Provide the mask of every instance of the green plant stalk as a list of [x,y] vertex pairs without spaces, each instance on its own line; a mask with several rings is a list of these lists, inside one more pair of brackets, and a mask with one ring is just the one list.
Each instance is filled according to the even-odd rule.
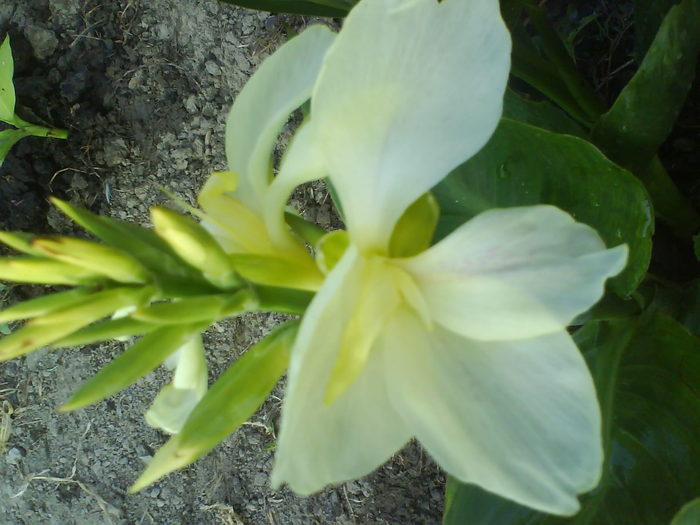
[[690,238],[700,230],[700,216],[678,189],[668,174],[657,154],[646,169],[635,173],[645,186],[652,200],[657,216],[668,224],[672,229],[675,235],[684,240]]
[[547,56],[556,66],[560,77],[563,81],[571,94],[590,119],[597,120],[607,109],[606,105],[583,76],[579,72],[574,62],[569,55],[563,42],[542,8],[527,5],[525,9],[530,19],[541,38],[544,51]]
[[514,27],[510,31],[513,39],[512,58],[512,74],[529,84],[557,104],[573,118],[590,130],[594,122],[587,111],[582,108],[577,100],[559,74],[556,68],[537,54],[531,44],[529,36],[518,28]]
[[10,124],[32,136],[53,138],[62,139],[67,139],[68,135],[68,131],[60,128],[51,128],[30,123],[15,115],[12,121],[7,123]]

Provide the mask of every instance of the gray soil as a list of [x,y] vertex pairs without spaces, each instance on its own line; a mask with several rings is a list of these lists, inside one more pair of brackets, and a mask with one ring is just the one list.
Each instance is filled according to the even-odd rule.
[[[149,225],[148,207],[168,202],[159,188],[165,187],[193,205],[196,192],[211,171],[225,168],[223,149],[224,120],[234,97],[262,59],[287,38],[287,32],[314,21],[253,12],[206,0],[1,0],[0,5],[0,38],[7,32],[12,36],[20,114],[27,119],[42,120],[71,130],[68,142],[28,138],[15,147],[0,170],[0,229],[84,235],[44,202],[51,193],[106,215]],[[253,419],[202,460],[133,496],[125,492],[168,436],[145,425],[142,415],[159,389],[170,380],[167,373],[160,369],[107,401],[74,413],[61,414],[55,410],[77,387],[126,347],[122,342],[53,352],[43,351],[0,365],[0,406],[6,433],[0,435],[0,524],[76,524],[123,523],[242,524],[439,523],[441,515],[444,475],[414,442],[369,477],[337,486],[305,499],[285,489],[271,490],[269,480],[284,384],[280,384]],[[281,318],[271,314],[243,317],[216,324],[205,334],[211,381],[252,344],[264,336]],[[294,202],[309,218],[330,229],[337,224],[330,200],[320,184],[297,191]],[[45,292],[39,287],[11,287],[0,300],[7,304]]]

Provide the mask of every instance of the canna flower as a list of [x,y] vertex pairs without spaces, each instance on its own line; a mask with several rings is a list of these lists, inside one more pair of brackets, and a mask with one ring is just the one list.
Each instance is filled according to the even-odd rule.
[[[448,474],[530,507],[567,516],[579,510],[577,495],[597,486],[602,466],[601,416],[590,372],[565,327],[601,297],[606,279],[623,270],[628,252],[624,245],[608,249],[595,231],[552,205],[490,210],[472,219],[432,247],[411,243],[410,216],[416,210],[431,210],[430,199],[421,196],[484,145],[499,122],[509,69],[510,39],[494,0],[362,0],[351,12],[335,41],[318,38],[326,29],[312,28],[294,39],[322,49],[321,67],[305,69],[312,82],[310,117],[297,132],[282,161],[279,175],[264,191],[265,224],[275,247],[287,246],[289,233],[279,210],[296,184],[327,176],[339,194],[348,234],[334,232],[326,240],[343,254],[324,259],[325,280],[304,315],[292,352],[272,482],[276,486],[286,482],[296,493],[311,494],[327,485],[367,475],[415,437]],[[290,65],[276,62],[282,76]],[[395,239],[410,240],[398,248]]]

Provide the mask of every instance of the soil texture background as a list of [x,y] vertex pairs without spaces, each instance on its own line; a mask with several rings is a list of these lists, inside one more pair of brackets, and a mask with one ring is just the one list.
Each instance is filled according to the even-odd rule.
[[[0,229],[82,236],[86,235],[47,204],[46,197],[52,194],[105,215],[149,226],[148,207],[169,202],[160,188],[166,188],[191,204],[209,172],[226,168],[223,143],[225,119],[233,99],[262,60],[288,38],[288,33],[316,21],[254,12],[206,0],[3,0],[0,4],[0,37],[10,33],[15,61],[15,82],[20,117],[69,129],[68,141],[27,138],[16,145],[0,169]],[[77,387],[127,347],[118,342],[62,351],[41,351],[0,365],[0,415],[5,433],[0,443],[0,523],[5,524],[304,524],[439,523],[445,476],[414,442],[370,477],[333,487],[309,498],[297,497],[287,489],[271,490],[269,481],[284,385],[283,381],[253,419],[202,460],[133,496],[125,492],[168,436],[145,425],[143,414],[160,388],[169,382],[171,375],[161,368],[106,402],[66,415],[55,411]],[[262,338],[281,319],[274,315],[251,315],[215,324],[205,335],[211,381],[252,344]],[[321,185],[311,185],[296,193],[293,203],[310,219],[329,229],[338,225],[329,197]],[[45,292],[41,287],[14,286],[0,293],[3,306]]]

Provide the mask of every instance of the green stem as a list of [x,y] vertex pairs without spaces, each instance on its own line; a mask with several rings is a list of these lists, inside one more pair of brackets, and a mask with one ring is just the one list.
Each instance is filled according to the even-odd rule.
[[572,117],[587,128],[591,128],[594,122],[589,113],[580,106],[579,101],[574,97],[554,66],[539,55],[530,40],[529,36],[519,27],[512,27],[511,32],[513,40],[512,61],[512,74],[529,84],[546,96],[558,105]]
[[307,242],[314,248],[320,240],[327,232],[318,226],[310,222],[295,214],[286,211],[285,215],[285,219],[287,223],[297,235]]
[[68,135],[67,130],[55,128],[49,128],[37,125],[30,125],[18,129],[25,131],[29,135],[41,137],[55,138],[60,139],[67,139]]
[[700,216],[680,192],[666,171],[658,156],[654,156],[649,166],[645,169],[635,173],[644,184],[651,197],[657,216],[668,224],[672,229],[675,235],[682,239],[688,239],[700,229]]
[[557,31],[553,26],[542,8],[528,5],[525,9],[531,21],[541,38],[542,46],[546,56],[556,65],[559,76],[563,81],[571,94],[590,119],[595,120],[608,109],[606,105],[583,76],[578,71],[575,63],[569,54]]

